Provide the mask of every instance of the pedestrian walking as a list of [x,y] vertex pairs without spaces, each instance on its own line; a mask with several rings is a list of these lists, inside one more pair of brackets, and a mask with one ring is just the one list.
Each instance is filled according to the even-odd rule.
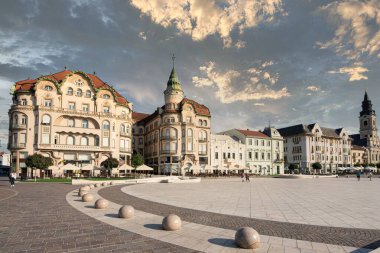
[[361,174],[360,170],[357,170],[356,174],[358,182],[359,181],[360,181]]
[[372,180],[372,174],[373,176],[372,170],[370,173],[369,171],[369,176],[368,176],[371,182]]
[[17,176],[15,172],[12,172],[10,175],[10,179],[11,187],[14,187],[15,185],[15,181]]
[[243,172],[242,174],[241,172],[241,179],[243,183],[245,178],[244,173]]
[[246,182],[250,182],[249,174],[247,172],[245,175]]

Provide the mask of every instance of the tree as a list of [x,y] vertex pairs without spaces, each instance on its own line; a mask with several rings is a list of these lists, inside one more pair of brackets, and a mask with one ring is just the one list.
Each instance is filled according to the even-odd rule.
[[133,154],[131,160],[132,167],[137,168],[139,166],[144,164],[144,158],[141,154],[137,153],[135,154]]
[[298,169],[298,165],[296,164],[290,164],[288,167],[289,171],[292,173],[296,170]]
[[102,162],[101,161],[101,166],[105,167],[108,170],[112,170],[113,168],[117,168],[119,166],[119,162],[116,158],[110,157],[108,158]]
[[312,168],[315,170],[321,170],[322,169],[322,165],[318,162],[316,162],[312,164]]
[[[52,158],[48,157],[44,157],[43,155],[35,153],[27,158],[25,164],[33,170],[39,169],[43,170],[47,170],[49,166],[53,165],[53,161]],[[34,171],[34,175],[36,181],[36,174]]]
[[380,168],[380,162],[375,165],[377,166],[375,167]]

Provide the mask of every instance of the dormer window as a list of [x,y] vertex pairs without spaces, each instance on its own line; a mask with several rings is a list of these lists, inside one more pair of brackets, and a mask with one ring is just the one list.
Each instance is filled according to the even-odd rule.
[[53,87],[49,85],[47,85],[43,88],[47,91],[52,91],[53,89]]
[[110,99],[110,95],[106,94],[104,94],[103,97],[103,99]]
[[83,81],[80,79],[79,79],[75,81],[75,84],[78,86],[82,86],[83,85]]

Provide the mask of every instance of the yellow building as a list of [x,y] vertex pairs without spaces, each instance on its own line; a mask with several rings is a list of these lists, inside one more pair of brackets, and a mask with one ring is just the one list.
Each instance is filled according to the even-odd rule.
[[8,148],[11,152],[13,165],[18,173],[30,174],[25,165],[25,159],[30,155],[37,153],[53,158],[54,164],[49,171],[53,176],[70,175],[73,171],[63,171],[59,168],[68,163],[88,169],[84,173],[92,174],[90,165],[99,166],[102,161],[111,156],[120,160],[121,163],[125,162],[130,163],[131,153],[132,104],[130,103],[114,89],[94,74],[89,74],[79,71],[65,70],[57,73],[17,82],[12,88],[13,98],[13,104],[9,111],[9,137]]

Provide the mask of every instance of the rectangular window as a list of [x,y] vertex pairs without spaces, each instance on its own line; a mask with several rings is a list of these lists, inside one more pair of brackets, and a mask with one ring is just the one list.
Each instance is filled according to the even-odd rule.
[[26,106],[27,104],[27,100],[26,99],[22,99],[21,101],[21,105]]
[[258,152],[255,152],[255,159],[258,160]]
[[103,137],[103,145],[104,147],[108,147],[109,145],[109,138],[107,137]]
[[68,105],[69,110],[75,110],[75,103],[73,102],[69,102]]
[[88,128],[89,127],[88,122],[88,120],[83,120],[82,123],[82,127],[84,128]]
[[105,113],[109,113],[110,112],[110,108],[108,107],[103,107],[103,112]]
[[82,111],[84,112],[88,112],[89,110],[89,105],[87,104],[83,104],[82,107]]
[[267,159],[270,160],[271,158],[271,154],[269,153],[267,153]]
[[240,155],[240,160],[242,160],[243,159],[242,154],[243,153],[238,154]]
[[21,133],[20,136],[20,144],[25,144],[26,142],[26,134],[25,133]]
[[139,138],[139,143],[140,145],[143,144],[143,138]]
[[249,152],[248,155],[249,159],[252,159],[252,152]]
[[45,100],[44,102],[44,106],[47,107],[51,107],[52,105],[52,100]]
[[235,153],[232,153],[232,158],[235,159]]
[[248,141],[248,145],[252,145],[252,139],[249,139]]
[[188,142],[187,144],[188,148],[188,151],[192,151],[193,149],[193,147],[192,142]]
[[42,139],[41,140],[42,144],[49,144],[50,142],[50,134],[46,133],[43,133],[42,135]]
[[215,159],[218,159],[218,152],[215,152]]

